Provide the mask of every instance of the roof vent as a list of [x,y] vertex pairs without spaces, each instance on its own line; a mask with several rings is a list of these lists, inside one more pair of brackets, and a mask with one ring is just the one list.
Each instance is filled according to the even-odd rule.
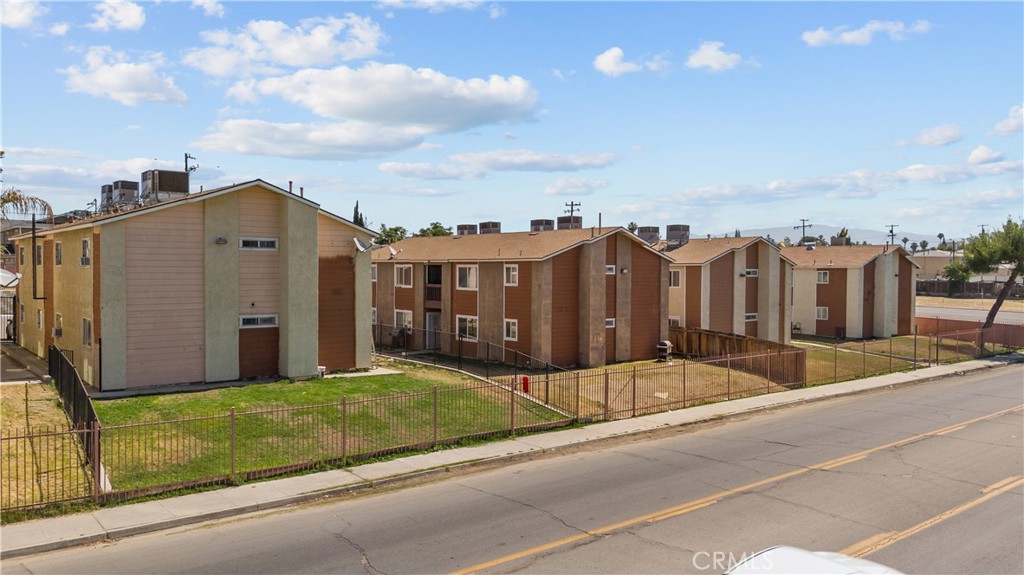
[[580,229],[583,227],[582,222],[582,216],[561,216],[557,218],[557,230],[570,229]]
[[501,233],[501,223],[494,221],[489,221],[487,222],[481,222],[479,225],[479,230],[480,234],[484,234]]
[[641,226],[637,228],[636,235],[647,243],[652,245],[658,242],[660,238],[660,228],[657,226]]
[[684,245],[690,240],[690,226],[682,224],[673,224],[666,227],[666,243],[670,246],[676,247]]
[[457,229],[456,236],[470,235],[477,235],[477,224],[457,224]]
[[808,251],[812,251],[815,250],[815,245],[809,243],[805,245],[805,249]]
[[530,221],[530,230],[534,232],[539,231],[547,231],[554,230],[555,221],[550,219],[534,219]]

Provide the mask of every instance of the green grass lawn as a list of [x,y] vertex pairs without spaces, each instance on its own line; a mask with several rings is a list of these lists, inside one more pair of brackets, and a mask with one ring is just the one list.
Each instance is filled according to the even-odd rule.
[[300,382],[285,381],[192,393],[139,397],[97,402],[96,409],[103,426],[101,456],[115,490],[141,489],[164,484],[193,482],[209,478],[223,479],[233,472],[239,477],[258,475],[263,470],[349,459],[400,450],[425,447],[461,438],[510,432],[514,416],[516,428],[564,420],[562,415],[500,388],[459,374],[404,362],[393,362],[388,366],[403,370],[403,374],[317,379]]

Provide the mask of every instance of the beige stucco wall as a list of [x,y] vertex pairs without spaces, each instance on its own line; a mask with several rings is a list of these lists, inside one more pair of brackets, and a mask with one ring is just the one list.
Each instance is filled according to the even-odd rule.
[[[747,259],[746,249],[742,249],[734,251],[732,276],[733,292],[732,333],[742,335],[746,334],[746,324],[745,320],[746,308],[746,297],[747,281],[738,277],[745,272]],[[756,243],[755,246],[748,249],[756,249]]]
[[802,334],[816,335],[816,297],[817,293],[816,274],[816,269],[810,268],[798,268],[793,271],[792,322],[801,324]]
[[[126,389],[127,383],[127,348],[126,247],[125,224],[122,220],[103,226],[101,236],[101,275],[100,280],[101,308],[100,313],[102,330],[103,368],[101,387],[103,391]],[[60,282],[55,282],[55,292],[60,295],[66,282],[62,277]],[[64,321],[66,330],[69,322]],[[77,341],[82,340],[79,333]],[[62,299],[58,294],[58,301]],[[85,305],[85,301],[78,304]]]
[[[239,345],[238,338],[240,302],[240,292],[239,205],[242,194],[236,193],[211,198],[205,201],[204,234],[204,298],[206,319],[205,324],[205,379],[210,382],[236,380],[239,376]],[[218,237],[226,239],[227,244],[216,244]]]
[[701,292],[700,329],[710,329],[710,324],[711,288],[711,266],[709,262],[701,266]]
[[[75,364],[84,382],[95,385],[99,378],[99,337],[103,337],[102,345],[107,346],[105,331],[98,335],[96,327],[97,310],[93,310],[93,277],[97,263],[93,234],[96,228],[88,228],[55,235],[55,239],[63,244],[63,264],[53,269],[54,274],[52,312],[62,316],[63,336],[54,340],[56,347],[73,350]],[[83,345],[82,318],[91,319],[93,326],[93,339],[91,347]],[[90,266],[81,266],[81,242],[86,239],[90,240]],[[39,273],[39,295],[43,294],[43,283],[44,273]],[[103,253],[101,244],[101,265],[106,263],[107,254]],[[27,321],[34,323],[34,319],[26,317]]]
[[546,361],[550,361],[552,348],[551,330],[552,314],[552,300],[553,260],[550,259],[534,263],[531,276],[532,283],[531,290],[531,300],[533,304],[531,319],[531,356]]
[[790,343],[792,333],[791,326],[793,321],[793,287],[794,283],[793,278],[793,266],[785,262],[780,257],[779,262],[780,273],[784,276],[785,280],[784,287],[780,295],[783,313],[779,320],[781,323],[782,343]]
[[[367,369],[371,367],[372,357],[372,327],[371,323],[372,289],[370,278],[371,256],[371,250],[354,253],[355,311],[356,369]],[[361,240],[364,245],[370,245],[372,238],[369,234],[353,230],[353,235]]]
[[847,272],[846,301],[846,316],[845,320],[846,330],[846,336],[849,338],[860,338],[864,336],[863,331],[863,302],[864,292],[863,288],[864,280],[864,272],[863,268],[849,268]]
[[[44,299],[34,299],[34,295],[42,296],[44,292],[43,285],[45,275],[44,266],[34,266],[33,247],[31,237],[17,241],[15,248],[16,258],[24,248],[24,264],[18,266],[18,273],[22,273],[22,279],[17,286],[19,309],[15,311],[20,320],[22,307],[24,311],[24,321],[18,321],[18,344],[40,357],[46,357],[46,350],[44,332],[45,318]],[[37,244],[42,246],[44,240],[42,235],[37,235]],[[78,266],[79,260],[77,254],[74,259],[74,265]],[[33,277],[33,268],[35,268],[35,281]],[[37,317],[41,318],[37,327]],[[33,280],[37,286],[33,289]],[[63,344],[57,346],[64,348]],[[80,335],[77,341],[81,341]]]
[[898,260],[894,257],[897,251],[893,250],[876,258],[875,279],[874,336],[883,337],[889,337],[897,332],[898,315],[897,311],[898,297],[898,278],[894,276],[898,273]]
[[758,299],[758,325],[757,334],[758,338],[775,341],[779,341],[780,325],[779,308],[782,295],[779,291],[779,282],[781,270],[779,250],[765,242],[760,242],[756,244],[758,251],[758,284],[759,288]]
[[686,286],[686,267],[679,264],[669,264],[669,268],[670,272],[678,272],[680,282],[678,287],[671,287],[667,288],[668,309],[667,314],[669,317],[678,318],[681,325],[685,325],[686,310],[685,308]]
[[279,365],[282,376],[297,378],[309,377],[317,374],[318,344],[318,261],[316,257],[318,236],[317,208],[285,197],[280,197],[280,227],[281,231],[280,254],[280,326]]
[[[605,291],[606,281],[604,269],[607,250],[604,241],[583,244],[580,248],[579,313],[578,319],[580,344],[578,360],[580,365],[585,367],[603,365],[606,358],[604,345],[606,305]],[[628,332],[628,324],[615,330]]]
[[[631,310],[633,276],[632,271],[624,274],[622,270],[632,270],[632,240],[619,233],[615,236],[616,246],[616,319],[615,340],[615,361],[627,361],[631,356],[631,333],[632,325]],[[649,281],[656,281],[654,277]]]

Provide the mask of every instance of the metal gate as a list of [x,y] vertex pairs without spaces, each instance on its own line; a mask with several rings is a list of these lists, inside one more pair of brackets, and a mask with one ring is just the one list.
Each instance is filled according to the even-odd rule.
[[0,295],[0,341],[13,342],[17,342],[17,330],[18,328],[16,315],[17,311],[17,295]]

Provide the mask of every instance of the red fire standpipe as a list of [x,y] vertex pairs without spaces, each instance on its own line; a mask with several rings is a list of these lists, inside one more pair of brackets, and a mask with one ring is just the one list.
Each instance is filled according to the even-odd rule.
[[524,375],[522,378],[522,382],[523,392],[528,394],[529,392],[529,377]]

